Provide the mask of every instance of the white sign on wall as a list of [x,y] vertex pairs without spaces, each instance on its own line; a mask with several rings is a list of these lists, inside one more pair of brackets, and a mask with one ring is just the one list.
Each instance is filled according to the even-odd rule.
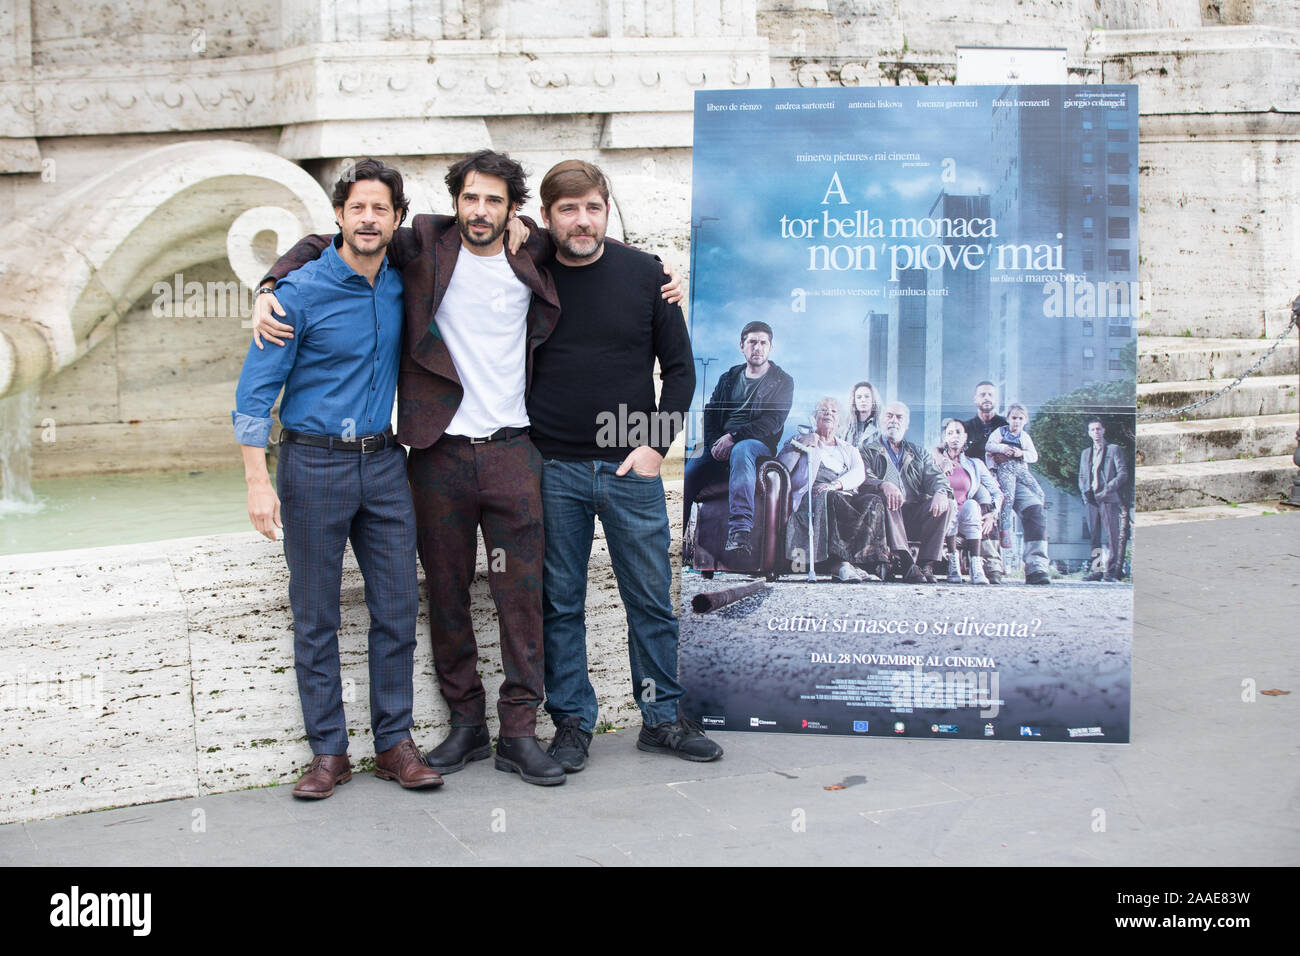
[[973,47],[957,47],[957,83],[963,85],[1063,85],[1067,83],[1066,50],[1061,48]]

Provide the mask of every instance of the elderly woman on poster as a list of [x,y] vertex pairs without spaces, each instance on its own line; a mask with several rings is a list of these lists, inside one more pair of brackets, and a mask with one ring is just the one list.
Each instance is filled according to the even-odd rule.
[[949,418],[943,422],[943,443],[932,453],[935,463],[949,480],[956,504],[945,533],[948,553],[948,583],[962,583],[957,542],[959,535],[969,560],[970,584],[990,584],[984,573],[980,550],[982,539],[994,533],[1003,496],[998,484],[983,461],[965,454],[968,438],[965,426],[960,420]]
[[856,493],[866,474],[859,450],[837,434],[841,410],[837,399],[824,396],[816,405],[813,430],[787,441],[778,458],[792,474],[791,512],[786,525],[786,555],[792,562],[809,561],[809,503],[804,498],[809,489],[810,463],[816,470],[812,482],[813,562],[830,562],[829,573],[840,582],[864,581],[872,577],[861,568],[876,568],[888,562],[889,552],[885,542],[883,502],[879,495]]
[[879,400],[874,386],[869,381],[859,381],[851,390],[847,422],[842,426],[838,436],[860,451],[879,438]]

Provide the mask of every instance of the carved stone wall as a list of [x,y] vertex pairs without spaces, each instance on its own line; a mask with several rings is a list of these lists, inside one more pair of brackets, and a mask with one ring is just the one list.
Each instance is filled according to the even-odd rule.
[[[614,231],[686,268],[693,94],[703,88],[952,83],[958,45],[1062,46],[1073,82],[1135,82],[1141,90],[1143,331],[1256,336],[1276,322],[1300,279],[1297,129],[1300,94],[1300,7],[1288,0],[953,0],[940,10],[913,0],[592,0],[564,5],[564,16],[534,0],[254,0],[236,5],[217,0],[175,5],[153,0],[90,8],[52,0],[0,0],[0,199],[20,217],[33,257],[56,260],[65,252],[40,243],[52,204],[159,145],[239,140],[298,165],[326,188],[346,159],[365,154],[391,159],[410,175],[420,209],[449,210],[441,179],[447,161],[467,151],[488,146],[516,154],[537,177],[557,159],[581,155],[612,174],[616,203]],[[40,331],[53,321],[23,275],[27,267],[10,257],[0,268],[0,328],[21,329],[0,340],[0,371],[48,347],[47,376],[67,364],[68,347]],[[104,300],[109,326],[138,303]],[[143,264],[136,288],[171,275]],[[102,192],[83,204],[122,201]],[[76,328],[100,328],[93,316]],[[73,358],[90,350],[78,339]]]

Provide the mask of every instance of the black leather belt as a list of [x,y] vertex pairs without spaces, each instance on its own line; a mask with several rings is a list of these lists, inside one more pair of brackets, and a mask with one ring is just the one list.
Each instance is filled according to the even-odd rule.
[[372,453],[398,444],[391,427],[381,433],[350,440],[328,436],[322,436],[282,429],[279,439],[280,444],[295,443],[341,451],[360,452],[364,454]]
[[505,440],[527,434],[530,431],[528,427],[504,427],[489,435],[484,437],[452,435],[445,435],[445,437],[474,444],[481,444],[496,441]]

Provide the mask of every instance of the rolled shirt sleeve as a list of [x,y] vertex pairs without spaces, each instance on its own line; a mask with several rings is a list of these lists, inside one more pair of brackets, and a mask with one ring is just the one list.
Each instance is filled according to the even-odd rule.
[[272,421],[270,417],[255,417],[239,413],[237,410],[232,410],[232,419],[236,439],[239,444],[257,447],[264,447],[268,444]]
[[283,321],[295,328],[295,337],[286,341],[283,347],[270,345],[260,350],[251,341],[242,369],[236,392],[236,407],[231,413],[235,438],[242,445],[265,447],[269,440],[272,424],[271,411],[294,364],[302,329],[300,296],[293,280],[288,278],[280,283],[277,296],[286,312]]

